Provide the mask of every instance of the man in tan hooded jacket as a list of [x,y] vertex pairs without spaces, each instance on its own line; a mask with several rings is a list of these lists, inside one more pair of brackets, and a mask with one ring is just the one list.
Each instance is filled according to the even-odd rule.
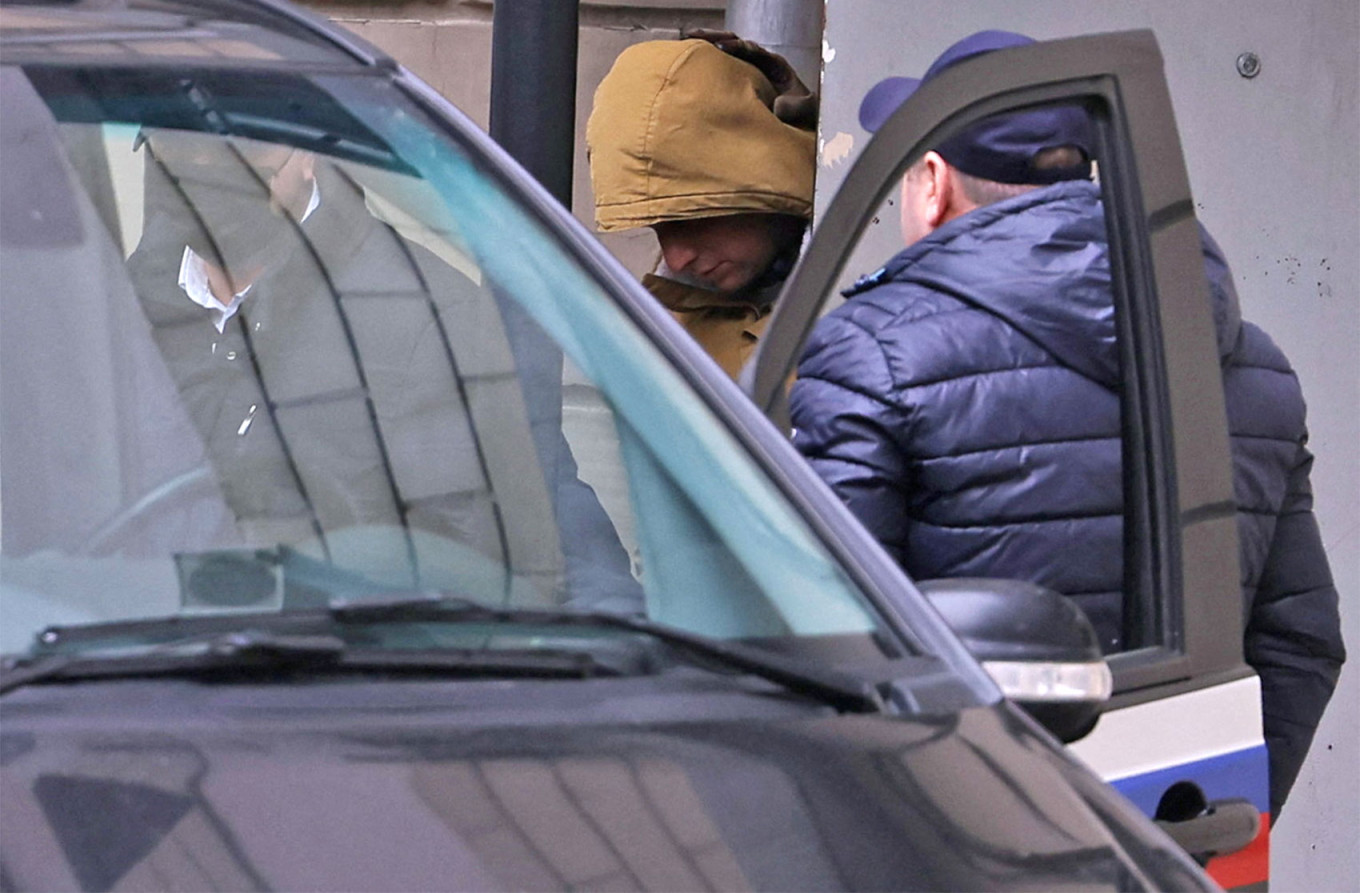
[[642,283],[733,378],[754,350],[780,286],[796,258],[813,207],[816,101],[783,58],[727,32],[699,32],[692,39],[643,42],[623,51],[597,90],[586,132],[598,229],[606,233],[648,226],[656,233],[662,254],[657,267]]

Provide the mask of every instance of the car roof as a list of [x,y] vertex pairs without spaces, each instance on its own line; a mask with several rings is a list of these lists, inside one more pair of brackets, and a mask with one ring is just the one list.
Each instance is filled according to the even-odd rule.
[[329,25],[324,19],[293,6],[260,0],[41,0],[0,0],[0,56],[6,64],[182,66],[313,67],[368,65],[389,68],[396,67],[392,60],[365,42]]

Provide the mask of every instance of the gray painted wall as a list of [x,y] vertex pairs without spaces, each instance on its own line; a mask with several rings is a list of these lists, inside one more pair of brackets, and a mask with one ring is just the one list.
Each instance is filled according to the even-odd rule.
[[[1232,263],[1247,318],[1263,326],[1289,355],[1299,374],[1309,405],[1316,507],[1341,596],[1344,628],[1353,653],[1360,654],[1360,334],[1360,16],[1356,0],[1127,0],[1121,3],[1086,3],[1067,0],[1021,3],[1010,0],[827,0],[818,201],[823,207],[868,136],[857,124],[857,104],[866,89],[886,74],[920,75],[943,48],[964,35],[989,27],[1019,31],[1040,39],[1136,28],[1152,28],[1161,45],[1199,215],[1219,240]],[[1360,890],[1360,658],[1348,666],[1297,786],[1272,838],[1273,890]],[[871,255],[857,256],[853,273],[869,272],[898,248],[895,209],[886,209],[871,238]],[[1238,74],[1234,60],[1245,51],[1255,52],[1262,61],[1260,74],[1249,81]]]

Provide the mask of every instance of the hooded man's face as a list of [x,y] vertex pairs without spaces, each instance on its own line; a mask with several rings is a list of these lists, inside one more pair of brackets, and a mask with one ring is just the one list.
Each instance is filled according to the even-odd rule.
[[653,226],[667,267],[686,281],[714,291],[731,294],[749,285],[769,269],[784,244],[780,215],[749,213],[659,222]]

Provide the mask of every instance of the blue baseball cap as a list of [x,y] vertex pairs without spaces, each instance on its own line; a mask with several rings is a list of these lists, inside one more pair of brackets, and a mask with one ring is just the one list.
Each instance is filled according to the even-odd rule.
[[[1093,137],[1088,114],[1078,106],[1066,105],[991,116],[933,148],[949,163],[965,173],[996,182],[1039,185],[1090,177]],[[1033,39],[1018,33],[991,30],[974,33],[950,46],[931,65],[922,78],[890,77],[878,82],[865,95],[858,110],[861,127],[875,133],[891,115],[914,91],[949,67],[965,59],[994,50],[1035,43]],[[1073,167],[1037,169],[1032,160],[1042,150],[1068,145],[1083,151],[1086,161]]]

